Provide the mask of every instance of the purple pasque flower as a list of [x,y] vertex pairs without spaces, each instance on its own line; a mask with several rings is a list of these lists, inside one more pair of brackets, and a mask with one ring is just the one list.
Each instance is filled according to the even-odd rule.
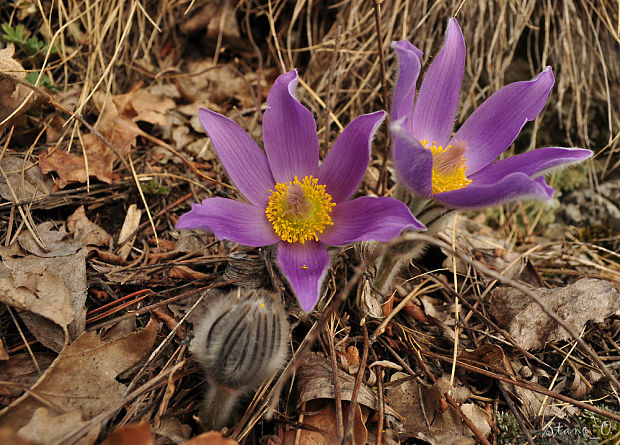
[[479,208],[522,198],[551,199],[555,190],[546,183],[542,173],[551,169],[584,160],[593,154],[589,149],[547,147],[492,162],[510,146],[526,123],[536,118],[543,108],[554,83],[554,77],[551,68],[547,67],[533,80],[512,83],[498,90],[476,109],[453,136],[452,132],[457,111],[465,60],[465,43],[460,27],[455,19],[450,19],[444,46],[429,66],[416,99],[416,83],[420,72],[422,52],[407,41],[393,42],[400,63],[398,79],[393,100],[391,132],[393,139],[393,160],[400,179],[409,188],[422,197],[435,199],[448,207],[463,209]]
[[213,232],[217,238],[257,247],[277,244],[277,261],[282,272],[288,279],[304,311],[311,311],[318,299],[322,281],[329,265],[328,245],[341,245],[364,240],[388,241],[405,229],[424,230],[424,226],[414,218],[404,204],[392,198],[366,196],[349,200],[362,180],[369,161],[371,143],[375,132],[385,117],[385,112],[380,112],[359,116],[344,129],[324,161],[319,166],[319,143],[313,114],[293,96],[298,76],[295,69],[278,77],[269,93],[262,126],[265,153],[244,130],[231,120],[210,110],[200,109],[199,117],[231,179],[248,202],[219,198],[207,198],[200,204],[193,204],[191,211],[181,216],[176,227],[180,229],[201,229]]

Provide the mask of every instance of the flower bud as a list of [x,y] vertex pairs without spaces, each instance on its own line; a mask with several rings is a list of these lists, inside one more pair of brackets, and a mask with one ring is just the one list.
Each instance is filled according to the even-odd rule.
[[258,292],[238,289],[211,302],[205,315],[194,331],[194,337],[190,349],[196,360],[202,367],[209,384],[203,407],[202,419],[207,427],[219,429],[228,425],[233,410],[239,397],[252,392],[272,376],[283,366],[287,356],[289,327],[285,310],[277,296],[263,291]]

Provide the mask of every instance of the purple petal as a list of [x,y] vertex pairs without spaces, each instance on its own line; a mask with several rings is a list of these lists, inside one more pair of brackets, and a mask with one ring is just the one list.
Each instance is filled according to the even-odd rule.
[[342,245],[358,241],[374,240],[384,242],[388,241],[397,236],[405,229],[420,230],[426,230],[425,226],[414,218],[407,206],[400,201],[387,197],[373,197],[365,196],[336,205],[333,210],[332,217],[334,224],[318,237],[321,241],[331,245]]
[[202,124],[212,141],[214,148],[232,181],[243,195],[252,203],[261,206],[266,206],[271,190],[275,185],[266,156],[253,139],[240,127],[236,123],[224,116],[206,109],[199,109],[199,117]]
[[489,184],[479,184],[474,181],[466,187],[461,189],[435,194],[434,198],[450,207],[458,209],[475,209],[500,204],[518,199],[532,199],[547,200],[553,197],[554,189],[545,183],[544,177],[540,177],[533,179],[523,173],[518,172],[508,175],[497,183]]
[[298,77],[295,69],[279,76],[276,80],[267,98],[268,107],[263,115],[263,140],[271,170],[276,181],[280,183],[292,181],[296,175],[301,180],[306,176],[317,176],[319,156],[319,145],[315,121],[311,112],[306,108],[293,96]]
[[302,309],[308,313],[313,308],[318,300],[323,279],[329,264],[329,256],[325,245],[320,242],[292,243],[280,242],[278,246],[277,256],[279,267],[289,281]]
[[354,193],[362,179],[367,168],[369,160],[371,144],[375,133],[385,117],[385,112],[381,111],[360,116],[350,123],[340,135],[319,169],[319,182],[326,185],[326,191],[332,196],[332,201],[338,203],[346,200]]
[[200,204],[192,204],[192,210],[180,217],[176,225],[176,229],[199,229],[212,232],[220,240],[226,239],[241,244],[257,247],[275,244],[280,238],[274,231],[272,225],[267,219],[264,208],[225,198],[210,198],[205,200]]
[[432,152],[424,147],[416,140],[411,137],[403,127],[404,123],[402,119],[399,121],[393,122],[390,127],[393,143],[393,161],[398,174],[399,180],[416,193],[423,197],[430,197],[432,194],[432,175],[433,159]]
[[533,80],[512,83],[502,88],[489,97],[482,105],[473,112],[452,138],[452,141],[463,141],[467,143],[468,150],[465,156],[467,160],[467,174],[471,175],[485,167],[500,155],[504,150],[510,146],[526,123],[536,118],[543,108],[554,83],[554,78],[551,68],[548,67]]
[[399,62],[398,77],[396,85],[392,104],[391,119],[396,120],[406,117],[409,121],[413,113],[417,81],[421,67],[421,58],[423,53],[406,39],[392,43],[392,47],[397,53]]
[[564,167],[570,164],[582,161],[588,158],[592,155],[592,151],[585,149],[571,148],[547,147],[524,153],[505,159],[500,160],[493,162],[486,167],[474,174],[468,177],[478,183],[490,184],[499,182],[505,177],[513,173],[518,172],[524,173],[529,176],[533,176],[558,167]]
[[422,83],[414,110],[412,122],[412,135],[418,140],[428,140],[444,147],[451,136],[457,111],[465,61],[465,42],[459,26],[455,19],[450,19],[448,26],[446,40],[443,48],[430,65]]

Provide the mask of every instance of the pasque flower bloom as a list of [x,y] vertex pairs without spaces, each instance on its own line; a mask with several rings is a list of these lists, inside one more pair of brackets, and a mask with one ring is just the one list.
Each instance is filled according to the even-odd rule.
[[422,197],[435,199],[448,207],[464,209],[478,208],[522,198],[550,199],[555,191],[545,181],[542,173],[551,169],[586,159],[593,153],[588,149],[546,147],[493,162],[516,138],[525,123],[536,118],[543,108],[554,83],[554,77],[551,68],[547,67],[533,80],[512,83],[498,90],[476,109],[453,136],[452,132],[457,111],[465,60],[465,45],[462,33],[456,19],[449,22],[444,45],[427,70],[416,99],[416,84],[420,70],[422,52],[407,41],[393,42],[400,63],[398,79],[393,99],[391,132],[393,137],[393,159],[400,179],[410,189]]
[[298,73],[294,70],[278,76],[268,96],[262,127],[265,152],[261,150],[255,141],[233,121],[213,111],[200,109],[199,117],[231,179],[248,202],[219,198],[208,198],[200,204],[194,204],[190,212],[181,216],[177,224],[178,229],[201,229],[213,232],[217,238],[256,247],[277,244],[277,261],[282,272],[288,279],[303,309],[309,311],[314,307],[329,263],[329,257],[326,245],[341,245],[364,240],[388,241],[405,229],[424,230],[424,226],[414,218],[404,204],[392,198],[366,196],[349,200],[363,178],[369,161],[370,147],[374,133],[385,117],[385,112],[380,112],[359,116],[345,128],[323,162],[319,166],[319,144],[314,117],[294,96]]

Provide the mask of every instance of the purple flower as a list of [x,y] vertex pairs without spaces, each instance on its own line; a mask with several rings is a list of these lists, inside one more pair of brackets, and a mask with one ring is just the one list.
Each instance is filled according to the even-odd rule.
[[424,230],[424,226],[414,218],[404,204],[392,198],[367,196],[349,200],[364,176],[369,160],[371,143],[375,132],[385,117],[384,111],[359,116],[344,129],[323,163],[319,166],[319,144],[314,117],[294,96],[298,73],[294,70],[278,77],[267,99],[268,107],[264,114],[262,127],[265,152],[261,150],[255,141],[233,121],[213,111],[201,109],[199,113],[201,121],[230,177],[249,203],[221,198],[210,198],[192,206],[192,210],[179,218],[177,229],[201,229],[213,232],[217,238],[257,247],[277,244],[277,260],[280,268],[291,284],[303,310],[310,311],[318,299],[321,285],[330,261],[326,245],[341,245],[364,240],[388,241],[405,229]]
[[498,204],[519,198],[551,199],[555,190],[546,183],[542,173],[551,169],[586,159],[593,153],[587,149],[547,147],[493,162],[500,154],[510,146],[526,123],[536,118],[543,108],[554,83],[554,78],[551,68],[547,67],[533,80],[512,83],[498,90],[473,112],[456,133],[452,135],[457,110],[465,59],[465,45],[462,33],[456,19],[449,20],[444,46],[429,66],[416,99],[416,83],[420,71],[422,52],[406,40],[392,43],[400,62],[399,75],[393,101],[391,130],[394,143],[393,154],[395,166],[399,176],[406,186],[425,198],[433,198],[449,207],[464,209],[478,208]]

